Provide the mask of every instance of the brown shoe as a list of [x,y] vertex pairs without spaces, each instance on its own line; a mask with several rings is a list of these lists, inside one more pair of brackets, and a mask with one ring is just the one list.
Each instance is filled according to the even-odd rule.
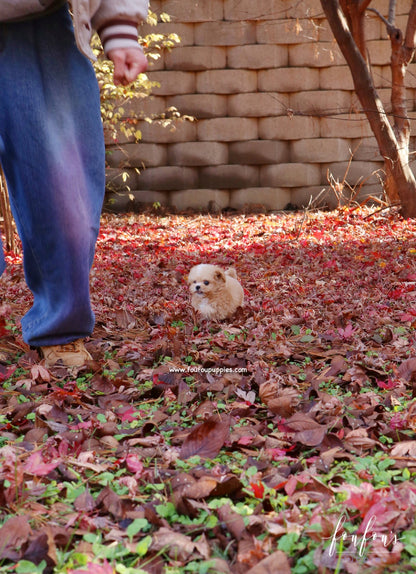
[[86,349],[82,339],[77,340],[66,344],[40,347],[40,351],[44,358],[46,366],[50,367],[56,364],[61,364],[67,367],[82,367],[88,361],[93,359],[90,354]]

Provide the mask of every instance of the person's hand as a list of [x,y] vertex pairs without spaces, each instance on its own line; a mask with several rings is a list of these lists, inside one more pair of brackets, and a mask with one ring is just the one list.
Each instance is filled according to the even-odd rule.
[[119,48],[109,51],[108,56],[114,63],[114,72],[113,76],[115,85],[126,85],[134,81],[140,73],[145,72],[147,68],[147,61],[146,57],[141,49],[139,47],[135,48]]

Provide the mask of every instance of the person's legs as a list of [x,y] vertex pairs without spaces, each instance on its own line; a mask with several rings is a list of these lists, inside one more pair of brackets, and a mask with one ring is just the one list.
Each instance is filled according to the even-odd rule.
[[[1,236],[0,238],[0,278],[3,273],[6,267],[3,248],[2,249],[2,245]],[[1,156],[4,150],[4,145],[3,140],[1,136],[1,130],[0,133],[0,159],[1,161]],[[0,31],[0,50],[1,48],[1,29]]]
[[104,192],[104,145],[99,102],[99,92],[92,65],[76,48],[70,17],[65,8],[49,16],[25,22],[0,26],[0,135],[5,143],[1,159],[9,189],[12,209],[23,245],[26,281],[34,296],[33,306],[22,320],[23,335],[26,342],[34,346],[64,344],[91,334],[94,323],[89,294],[89,273],[93,259]]

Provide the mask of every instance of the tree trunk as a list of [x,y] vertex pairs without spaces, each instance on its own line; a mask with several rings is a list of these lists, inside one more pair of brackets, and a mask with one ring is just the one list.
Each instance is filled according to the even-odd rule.
[[376,91],[366,62],[352,36],[345,16],[342,11],[338,0],[321,0],[321,4],[336,40],[346,60],[352,74],[355,90],[377,141],[379,149],[384,161],[386,176],[385,184],[388,197],[392,203],[400,199],[402,214],[405,218],[416,217],[416,180],[408,164],[408,147],[399,144],[393,129],[388,121],[386,113]]
[[340,4],[345,16],[346,16],[351,33],[361,54],[366,61],[367,58],[364,25],[364,19],[363,17],[366,9],[371,0],[366,0],[364,4],[363,4],[362,0],[340,0]]

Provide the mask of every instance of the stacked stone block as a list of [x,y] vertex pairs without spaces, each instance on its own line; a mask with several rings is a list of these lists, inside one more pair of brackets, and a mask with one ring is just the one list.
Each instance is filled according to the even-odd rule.
[[[173,130],[164,128],[156,123],[141,123],[142,141],[137,144],[125,142],[122,152],[114,147],[109,155],[110,174],[116,186],[121,166],[129,173],[128,192],[121,190],[113,197],[115,209],[127,209],[156,202],[180,209],[203,209],[248,208],[261,205],[268,209],[279,210],[288,206],[303,207],[318,198],[333,208],[339,199],[331,190],[328,181],[346,181],[355,198],[380,195],[382,162],[377,145],[354,92],[352,78],[323,14],[319,0],[175,0],[152,0],[151,7],[155,13],[167,12],[172,22],[159,24],[157,32],[179,34],[182,43],[170,52],[165,53],[149,68],[149,78],[159,83],[150,100],[138,102],[146,113],[157,113],[174,106],[183,114],[195,117],[194,121],[183,121]],[[373,67],[375,84],[388,111],[390,92],[390,45],[383,22],[373,13],[369,13],[366,20],[369,54]],[[413,70],[407,73],[409,108],[412,112],[416,86]],[[397,17],[405,22],[412,0],[402,0],[397,6]],[[377,0],[371,4],[386,16],[388,8],[388,0]],[[143,25],[143,34],[156,31],[147,25]]]

